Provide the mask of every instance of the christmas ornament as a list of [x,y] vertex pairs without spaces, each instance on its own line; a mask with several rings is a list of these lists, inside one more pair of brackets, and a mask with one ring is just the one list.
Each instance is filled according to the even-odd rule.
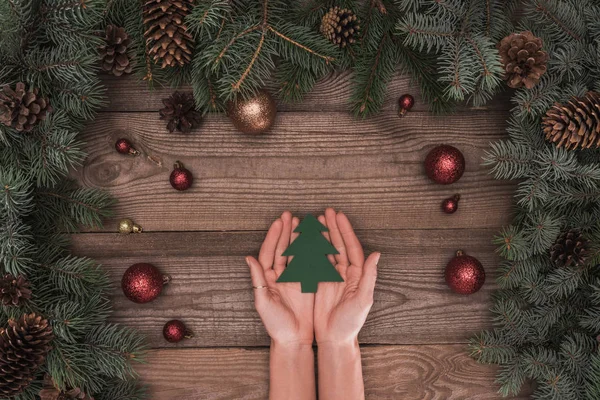
[[44,377],[42,388],[38,394],[41,400],[94,400],[94,397],[87,395],[84,391],[79,388],[75,388],[64,391],[59,389],[58,386],[47,373]]
[[452,197],[443,200],[442,205],[442,211],[448,214],[452,214],[457,211],[458,207],[458,203],[460,199],[460,195],[457,194]]
[[130,40],[124,28],[113,25],[108,25],[106,28],[105,38],[104,39],[105,43],[100,47],[99,51],[102,61],[102,69],[107,72],[113,75],[118,76],[132,72],[132,68],[127,51],[130,44]]
[[346,47],[347,45],[355,43],[360,31],[360,26],[357,16],[350,10],[346,8],[341,8],[336,6],[329,9],[329,10],[323,17],[321,22],[320,31],[330,42],[342,48]]
[[16,277],[10,274],[5,274],[0,279],[0,298],[4,306],[19,306],[31,298],[32,291],[30,289],[30,285],[24,276],[20,275]]
[[194,0],[146,0],[143,6],[143,21],[145,28],[144,36],[146,40],[146,47],[148,56],[152,58],[155,63],[161,63],[161,68],[179,66],[183,66],[191,61],[191,57],[194,44],[194,40],[192,36],[188,31],[185,21],[186,16],[189,15],[193,7]]
[[561,233],[550,250],[550,255],[551,259],[557,266],[562,267],[576,266],[584,264],[589,252],[589,241],[584,237],[579,229],[575,228]]
[[411,110],[414,105],[415,101],[413,96],[409,94],[403,94],[399,99],[399,116],[402,117],[409,111]]
[[263,90],[259,90],[255,97],[246,100],[240,99],[229,102],[227,114],[238,131],[247,134],[260,134],[266,132],[273,125],[277,111],[275,102],[269,93]]
[[125,272],[122,278],[121,284],[123,292],[127,298],[136,303],[146,303],[151,301],[160,295],[164,286],[170,281],[170,277],[161,273],[156,267],[148,263],[137,263],[129,267]]
[[188,169],[184,168],[182,164],[178,161],[174,164],[174,168],[170,176],[170,180],[171,186],[177,190],[182,191],[187,190],[192,185],[193,181],[193,175]]
[[160,119],[168,121],[167,126],[168,131],[171,133],[176,130],[183,133],[188,133],[193,129],[198,127],[202,118],[202,114],[195,109],[195,104],[192,92],[180,92],[176,91],[168,98],[162,99],[162,102],[165,107],[159,110]]
[[186,338],[188,339],[193,337],[193,333],[186,328],[183,322],[176,320],[169,320],[164,326],[163,331],[163,335],[165,339],[169,342],[176,343]]
[[465,160],[463,155],[459,150],[452,146],[446,145],[440,145],[431,150],[427,155],[425,161],[425,167],[428,177],[436,183],[445,184],[450,184],[458,181],[464,172],[465,166]]
[[40,367],[45,361],[47,355],[51,348],[50,344],[54,337],[49,321],[34,313],[25,314],[17,320],[13,319],[8,319],[8,327],[0,329],[0,397],[5,398],[14,397],[23,391],[36,376]]
[[448,286],[455,292],[461,294],[471,294],[477,292],[483,285],[485,281],[485,272],[481,263],[474,257],[466,255],[460,250],[456,252],[456,256],[450,260],[445,269],[445,279]]
[[565,104],[556,103],[550,108],[542,119],[542,127],[548,141],[555,143],[557,147],[563,147],[568,150],[579,149],[596,148],[600,147],[600,94],[596,92],[590,91],[580,98],[573,98]]
[[125,218],[126,219],[122,219],[119,223],[119,233],[123,234],[136,233],[142,233],[142,227],[134,223],[131,219]]
[[132,145],[130,141],[124,138],[122,138],[117,140],[115,144],[115,148],[119,153],[124,154],[138,155],[139,153]]
[[38,88],[27,90],[24,83],[20,82],[16,84],[14,91],[9,85],[5,85],[0,92],[0,123],[13,128],[20,132],[28,132],[32,130],[34,126],[45,119],[48,113],[52,112],[52,108],[49,104],[47,98],[38,95]]
[[539,82],[541,76],[546,72],[547,68],[548,54],[542,50],[542,40],[528,31],[520,33],[513,33],[503,39],[498,45],[499,52],[505,73],[504,78],[507,82],[508,86],[512,88],[519,88],[524,86],[529,90]]

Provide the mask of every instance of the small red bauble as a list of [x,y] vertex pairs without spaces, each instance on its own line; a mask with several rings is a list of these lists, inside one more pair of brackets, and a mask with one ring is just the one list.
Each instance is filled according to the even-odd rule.
[[115,148],[119,153],[124,154],[138,155],[140,153],[135,149],[134,149],[130,141],[126,139],[122,138],[117,140],[115,144]]
[[185,168],[183,166],[179,161],[174,164],[174,168],[170,176],[170,182],[173,188],[177,190],[182,191],[187,190],[192,185],[193,181],[193,176],[191,172]]
[[465,160],[463,155],[459,150],[452,146],[448,145],[440,145],[431,150],[427,155],[425,161],[425,167],[428,177],[436,183],[445,184],[450,184],[458,181],[463,174],[465,169]]
[[460,250],[456,252],[456,256],[450,260],[445,269],[445,279],[448,286],[455,292],[461,294],[471,294],[477,292],[483,285],[485,281],[485,271],[481,263],[474,257],[466,255]]
[[186,338],[192,338],[193,336],[192,332],[185,327],[184,323],[178,320],[169,320],[164,326],[163,331],[163,335],[165,339],[169,342],[176,343]]
[[170,281],[170,277],[161,273],[156,267],[148,263],[137,263],[129,267],[125,272],[122,278],[121,284],[123,292],[127,298],[136,303],[146,303],[151,301],[158,297],[162,291],[164,285]]
[[404,116],[407,112],[411,110],[414,105],[415,101],[413,96],[409,94],[403,94],[399,99],[399,115],[400,117]]
[[455,196],[445,199],[442,203],[442,207],[441,205],[443,212],[444,212],[448,214],[452,214],[457,211],[458,207],[458,203],[460,199],[460,195],[456,194]]

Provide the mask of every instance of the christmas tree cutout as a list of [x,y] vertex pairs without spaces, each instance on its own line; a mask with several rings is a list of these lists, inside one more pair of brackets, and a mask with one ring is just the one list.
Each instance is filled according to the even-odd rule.
[[284,256],[293,256],[292,260],[276,282],[301,282],[301,293],[316,293],[319,282],[343,282],[342,278],[335,268],[327,258],[327,254],[339,254],[337,250],[331,244],[321,233],[329,230],[317,220],[314,216],[309,214],[304,219],[293,232],[299,233],[299,235],[282,254]]

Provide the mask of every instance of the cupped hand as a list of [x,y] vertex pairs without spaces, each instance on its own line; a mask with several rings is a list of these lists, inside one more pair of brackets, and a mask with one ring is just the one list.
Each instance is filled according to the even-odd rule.
[[363,249],[347,217],[341,212],[337,213],[329,207],[323,216],[318,218],[321,223],[327,227],[329,232],[325,234],[340,254],[328,257],[345,282],[320,282],[315,298],[314,315],[314,327],[317,344],[333,343],[340,344],[356,341],[359,332],[365,321],[373,303],[373,297],[377,274],[377,265],[381,253],[373,253],[365,260]]
[[246,259],[250,269],[254,291],[256,308],[271,339],[278,344],[305,344],[312,345],[314,336],[313,323],[314,294],[301,293],[300,285],[296,283],[276,283],[276,281],[287,266],[289,259],[281,255],[289,245],[298,235],[292,231],[300,224],[298,218],[292,216],[290,212],[286,211],[270,227],[260,250],[258,260],[248,255]]

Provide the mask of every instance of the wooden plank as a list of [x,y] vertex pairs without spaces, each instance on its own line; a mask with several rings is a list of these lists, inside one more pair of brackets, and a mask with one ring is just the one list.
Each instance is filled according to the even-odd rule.
[[[158,87],[149,91],[147,84],[134,76],[116,77],[105,75],[103,81],[107,88],[108,105],[103,111],[141,111],[156,112],[163,107],[161,99],[168,97],[175,89],[168,87]],[[307,94],[301,103],[284,103],[278,100],[278,110],[283,112],[288,111],[341,112],[350,112],[349,100],[353,89],[350,71],[340,73],[332,73],[316,84],[313,91]],[[413,111],[428,111],[428,105],[424,103],[417,88],[411,84],[408,76],[397,73],[388,85],[385,101],[382,107],[382,111],[388,111],[397,112],[398,108],[397,102],[399,97],[406,93],[412,93],[416,101]],[[491,101],[486,106],[477,108],[466,106],[459,107],[457,111],[470,111],[478,109],[510,110],[509,100],[510,92],[504,92]],[[275,95],[279,88],[272,83],[266,85],[266,89]],[[185,86],[180,90],[191,90],[190,86]]]
[[[433,400],[472,399],[483,400],[500,399],[495,381],[496,367],[478,364],[468,356],[464,345],[423,345],[419,346],[370,346],[361,348],[366,400]],[[268,399],[268,349],[242,349],[220,348],[216,349],[164,349],[152,352],[148,358],[149,363],[138,367],[142,379],[148,384],[152,400],[191,400]],[[527,399],[530,391],[526,390],[513,399]]]
[[[264,346],[269,344],[269,339],[254,307],[249,272],[243,258],[250,253],[256,255],[264,236],[264,232],[166,232],[131,235],[107,234],[79,234],[73,236],[73,249],[75,253],[93,258],[104,265],[116,287],[112,300],[115,311],[113,321],[137,328],[148,337],[150,344],[155,347],[171,346],[162,339],[162,327],[166,321],[175,318],[184,320],[190,328],[196,332],[196,337],[182,342],[179,347],[249,346]],[[495,270],[498,263],[491,240],[495,230],[472,229],[468,230],[403,230],[359,231],[358,235],[364,246],[367,254],[376,250],[382,252],[374,305],[360,336],[361,343],[380,344],[459,343],[466,341],[472,334],[491,326],[490,296],[495,287]],[[135,304],[126,299],[120,289],[120,280],[127,267],[136,262],[150,262],[173,278],[159,298],[148,304]],[[443,274],[444,266],[459,248],[480,259],[488,274],[487,281],[482,290],[470,296],[454,294],[446,286]]]
[[[402,119],[388,113],[365,121],[357,121],[345,113],[281,113],[271,133],[259,137],[238,134],[224,116],[208,117],[199,132],[188,135],[167,133],[158,116],[141,113],[105,113],[87,128],[84,136],[90,156],[76,175],[84,185],[110,190],[120,202],[116,210],[117,217],[131,217],[148,231],[229,230],[262,230],[286,208],[301,214],[321,212],[328,206],[339,207],[355,217],[356,226],[363,229],[444,228],[472,228],[497,227],[508,222],[515,184],[508,182],[495,181],[480,162],[490,143],[505,137],[505,112],[479,112],[468,116],[462,115],[439,117],[412,114]],[[451,143],[463,151],[467,164],[466,173],[460,181],[450,186],[433,184],[425,175],[423,161],[429,149],[440,143]],[[181,160],[195,175],[194,187],[185,192],[176,192],[167,181],[175,160]],[[144,155],[133,158],[116,153],[113,146],[118,137],[128,137]],[[452,216],[441,214],[440,201],[455,193],[460,193],[462,198],[459,212]],[[118,223],[116,218],[107,222],[107,231],[113,231]]]

